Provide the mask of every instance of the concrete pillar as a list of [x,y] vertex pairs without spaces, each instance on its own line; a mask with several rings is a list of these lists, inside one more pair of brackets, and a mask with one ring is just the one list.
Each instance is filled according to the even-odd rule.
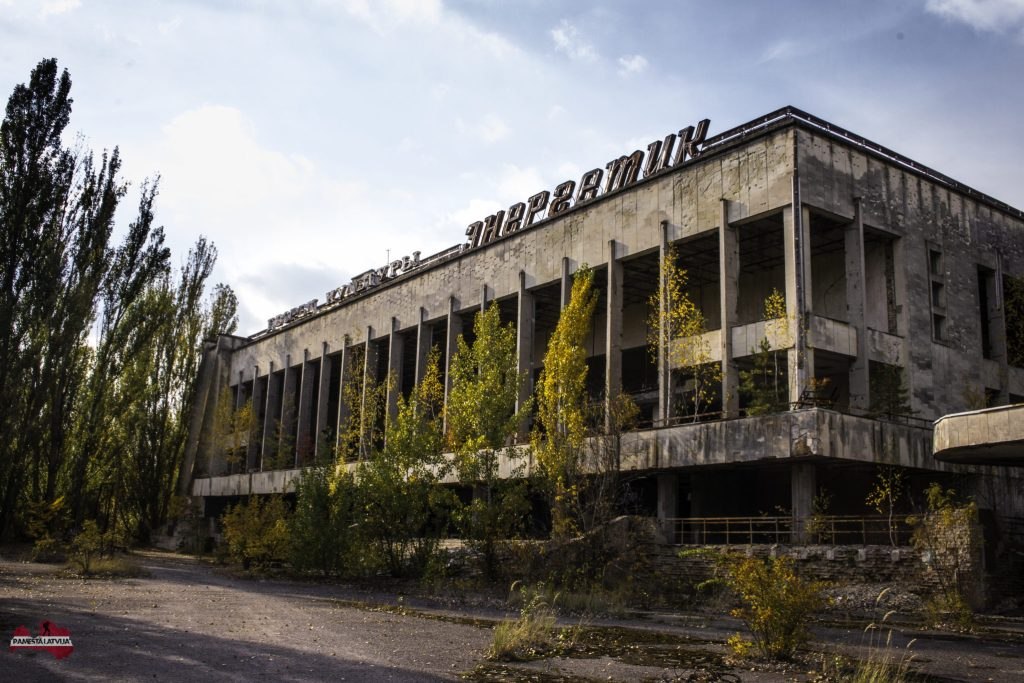
[[1003,282],[1003,260],[1001,252],[996,252],[995,256],[996,260],[991,290],[988,297],[988,316],[990,323],[990,342],[992,358],[998,363],[999,371],[999,394],[997,400],[999,405],[1009,405],[1009,374],[1007,329],[1005,314]]
[[804,462],[794,462],[791,467],[791,499],[792,517],[795,522],[796,540],[803,542],[809,541],[809,536],[806,532],[806,523],[813,513],[813,503],[816,492],[816,467],[814,463]]
[[865,411],[869,408],[868,345],[867,331],[865,322],[866,300],[864,246],[864,233],[861,208],[861,198],[857,196],[854,200],[855,213],[854,220],[845,228],[845,266],[847,309],[848,324],[855,329],[857,338],[856,357],[852,360],[849,370],[849,407]]
[[[285,363],[280,412],[280,435],[278,448],[284,450],[285,462],[294,465],[294,456],[296,449],[296,404],[295,406],[296,384],[301,380],[301,374],[291,367],[291,355],[287,354]],[[289,438],[292,443],[288,445]]]
[[385,381],[387,385],[387,395],[386,400],[387,410],[386,417],[388,425],[397,418],[398,398],[401,394],[402,388],[404,338],[398,331],[398,321],[396,317],[392,317],[391,328],[389,339],[388,375]]
[[312,413],[313,393],[317,385],[316,371],[313,364],[309,359],[309,350],[305,348],[303,354],[304,358],[301,370],[301,379],[299,394],[296,435],[295,466],[301,467],[307,464],[306,460],[314,454],[315,445],[314,436],[310,431]]
[[[657,352],[657,363],[659,398],[657,412],[654,418],[655,424],[668,425],[671,415],[672,382],[670,360],[668,356],[668,347],[670,342],[667,325],[661,323],[659,333],[659,342]],[[669,251],[668,232],[669,226],[667,220],[662,220],[661,225],[661,237],[659,251],[659,279],[658,284],[660,295],[659,319],[665,322],[671,302],[667,301],[667,284],[664,263]]]
[[432,343],[432,329],[430,325],[425,322],[427,313],[425,308],[420,307],[419,319],[416,329],[416,356],[414,374],[414,381],[417,385],[422,382],[427,370],[427,364]]
[[738,296],[738,284],[740,264],[737,230],[728,224],[728,200],[722,198],[721,205],[719,240],[719,278],[721,321],[720,335],[722,366],[722,384],[721,389],[723,418],[733,418],[739,416],[739,374],[734,360],[731,330],[737,318]]
[[260,465],[260,471],[264,470],[267,458],[272,455],[277,445],[273,440],[275,423],[279,418],[280,412],[279,408],[280,390],[279,382],[275,378],[273,361],[270,361],[268,369],[266,399],[264,412],[263,437],[261,442]]
[[[517,400],[516,411],[521,411],[534,392],[533,373],[533,354],[535,327],[535,309],[534,296],[526,287],[526,271],[519,271],[519,284],[516,331],[517,337],[517,371],[522,379]],[[524,443],[529,439],[530,421],[523,418],[520,422],[518,437],[519,443]]]
[[[257,418],[262,415],[265,422],[266,408],[267,380],[261,380],[258,365],[253,367],[253,383],[252,406],[254,425]],[[246,460],[247,470],[257,470],[261,464],[263,437],[263,425],[261,424],[257,433],[255,428],[249,437]]]
[[568,257],[563,257],[561,267],[561,282],[560,305],[560,310],[564,309],[569,303],[571,296],[572,280],[570,270],[570,261]]
[[324,462],[332,459],[329,453],[329,447],[324,436],[326,430],[330,428],[329,403],[330,382],[334,367],[335,359],[329,355],[329,345],[325,340],[322,345],[319,377],[317,379],[317,409],[315,418],[313,452],[315,461]]
[[662,520],[676,518],[679,516],[679,475],[672,473],[662,473],[657,475],[657,519]]
[[340,356],[337,361],[339,365],[339,392],[337,413],[334,417],[334,444],[335,454],[340,456],[342,429],[343,425],[347,427],[347,423],[350,417],[349,406],[345,404],[344,396],[346,381],[352,381],[353,372],[361,372],[363,368],[352,368],[352,352],[350,346],[350,338],[346,335],[343,339]]
[[368,423],[366,412],[367,404],[367,392],[371,379],[371,368],[376,368],[377,360],[377,351],[372,342],[373,329],[371,325],[366,327],[364,361],[362,371],[362,386],[360,412],[360,433],[359,458],[364,459],[370,456],[372,444],[372,425]]
[[623,305],[623,263],[617,259],[616,240],[609,240],[608,247],[607,283],[606,340],[605,425],[605,429],[609,432],[615,427],[613,410],[615,401],[622,390],[622,327]]
[[810,379],[814,377],[814,366],[813,351],[808,344],[809,304],[811,299],[810,254],[810,224],[809,211],[800,204],[799,179],[794,176],[793,185],[794,208],[788,207],[783,210],[786,290],[786,302],[789,336],[792,346],[787,352],[788,362],[789,401],[794,404],[800,400],[802,392],[808,387]]
[[[444,392],[445,404],[447,407],[451,386],[451,374],[452,360],[457,348],[457,339],[462,333],[462,321],[460,316],[456,312],[456,297],[450,296],[449,301],[446,325],[447,329],[446,339],[445,364],[445,385]],[[446,417],[445,419],[445,429],[447,429]]]

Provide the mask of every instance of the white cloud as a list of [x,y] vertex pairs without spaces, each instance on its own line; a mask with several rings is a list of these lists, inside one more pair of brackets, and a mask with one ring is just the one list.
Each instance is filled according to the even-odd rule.
[[597,61],[598,55],[593,46],[580,38],[577,28],[567,20],[563,19],[558,26],[550,31],[556,50],[562,52],[575,61],[592,62]]
[[170,20],[158,23],[157,28],[159,33],[164,36],[170,35],[176,32],[182,24],[182,18],[179,16]]
[[48,0],[44,2],[40,8],[40,16],[44,17],[63,14],[78,8],[81,4],[80,0]]
[[535,168],[521,168],[513,164],[504,164],[497,182],[497,188],[502,198],[507,201],[521,201],[546,188],[546,184],[542,177]]
[[965,23],[977,30],[997,32],[1003,32],[1007,30],[1021,30],[1024,26],[1024,0],[928,0],[926,7],[928,11],[948,19]]
[[797,44],[793,41],[787,39],[783,39],[768,46],[763,52],[758,62],[760,64],[783,60],[790,59],[797,55],[799,51]]
[[628,55],[620,57],[618,61],[620,67],[618,73],[622,76],[628,76],[641,73],[646,70],[649,64],[647,59],[641,55],[637,54],[635,55]]
[[440,21],[443,13],[443,6],[441,0],[372,0],[320,0],[320,4],[339,7],[349,15],[365,23],[378,33],[383,33],[398,24],[421,24],[434,25]]
[[493,113],[485,114],[476,124],[468,124],[461,117],[456,119],[456,126],[461,133],[471,135],[486,144],[492,144],[507,137],[511,130],[504,120]]

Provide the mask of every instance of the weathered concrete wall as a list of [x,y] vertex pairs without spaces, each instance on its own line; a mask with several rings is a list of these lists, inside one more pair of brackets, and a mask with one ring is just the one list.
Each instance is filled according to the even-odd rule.
[[573,270],[585,262],[593,267],[608,262],[607,241],[616,239],[620,258],[628,258],[658,248],[662,221],[669,221],[671,241],[716,229],[720,222],[722,197],[728,199],[730,222],[777,209],[791,202],[792,131],[782,131],[719,156],[702,159],[671,174],[657,177],[579,206],[563,214],[431,268],[418,269],[337,308],[271,334],[245,347],[232,358],[231,375],[236,382],[240,370],[250,380],[255,365],[263,375],[272,361],[280,369],[290,353],[294,363],[308,349],[311,359],[318,358],[326,341],[329,354],[341,348],[345,334],[355,341],[364,339],[367,325],[373,327],[375,338],[390,333],[392,315],[398,319],[398,329],[406,330],[418,323],[422,306],[429,321],[439,320],[447,314],[449,296],[457,299],[457,310],[469,310],[480,306],[482,285],[487,285],[490,298],[501,298],[518,292],[520,270],[525,272],[528,289],[560,281],[562,256],[568,256]]
[[[1000,390],[1004,397],[1009,388],[1005,370],[998,386],[984,384],[977,267],[1017,276],[1024,275],[1024,219],[947,187],[916,172],[817,133],[802,129],[797,132],[799,170],[803,203],[851,221],[855,214],[855,198],[860,198],[864,226],[897,236],[898,302],[899,334],[912,342],[908,346],[906,374],[914,410],[919,417],[930,419],[969,408],[967,391],[983,395],[985,387]],[[941,251],[944,307],[946,330],[943,340],[933,340],[929,250]],[[875,277],[866,317],[870,326],[883,331],[884,292],[877,290],[879,279]],[[878,259],[866,258],[866,263],[879,267]]]

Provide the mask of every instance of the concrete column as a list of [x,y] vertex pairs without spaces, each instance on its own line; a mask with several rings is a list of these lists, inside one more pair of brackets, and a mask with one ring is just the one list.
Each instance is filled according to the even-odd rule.
[[[253,366],[253,384],[252,405],[254,425],[257,417],[262,414],[265,422],[266,408],[266,382],[260,380],[258,366]],[[263,437],[262,425],[260,425],[259,434],[255,428],[249,437],[246,460],[247,470],[257,470],[261,464]]]
[[[451,387],[451,374],[452,360],[457,348],[457,339],[462,333],[462,321],[460,316],[456,312],[456,299],[452,295],[449,300],[447,319],[446,325],[447,329],[445,359],[445,387],[444,394],[446,407],[447,405]],[[447,423],[445,423],[445,429],[447,429]]]
[[995,256],[996,260],[992,286],[988,299],[988,315],[990,323],[990,341],[992,356],[999,366],[999,388],[998,405],[1009,405],[1009,374],[1007,328],[1005,314],[1003,283],[1003,260],[1001,252],[996,252]]
[[297,418],[295,458],[295,466],[300,467],[305,465],[308,458],[313,455],[315,446],[310,427],[312,410],[313,392],[317,383],[313,366],[309,359],[309,350],[305,348],[303,354],[304,358],[301,370],[301,381],[299,389],[299,396]]
[[809,537],[805,530],[807,521],[813,513],[813,503],[816,492],[816,467],[814,463],[802,462],[792,463],[791,476],[791,497],[792,519],[800,522],[796,527],[796,541],[807,541]]
[[371,325],[366,327],[364,361],[362,371],[362,386],[360,412],[360,459],[368,458],[370,454],[372,445],[371,441],[372,425],[368,423],[366,412],[366,399],[371,377],[370,368],[376,368],[377,352],[372,342],[373,329]]
[[280,431],[279,448],[284,449],[286,439],[290,437],[293,442],[288,453],[285,452],[286,462],[291,462],[294,466],[294,455],[296,451],[296,407],[295,402],[296,384],[302,377],[291,367],[291,355],[287,354],[285,363],[280,414]]
[[810,379],[814,377],[813,351],[808,344],[809,304],[811,299],[809,210],[802,207],[800,202],[799,179],[794,177],[793,184],[794,210],[791,206],[783,210],[786,291],[786,301],[789,335],[792,346],[787,352],[788,364],[789,402],[798,402],[804,389],[808,387]]
[[845,266],[847,309],[848,324],[856,330],[857,339],[856,356],[851,362],[849,370],[849,407],[866,411],[869,407],[868,346],[868,338],[865,320],[866,300],[864,248],[864,233],[861,208],[861,198],[857,196],[854,200],[854,220],[845,228]]
[[427,313],[425,308],[420,307],[419,319],[416,329],[416,356],[414,374],[414,381],[417,385],[421,383],[427,371],[427,364],[432,343],[432,330],[429,324],[425,322]]
[[339,392],[337,414],[333,416],[334,422],[334,444],[335,454],[340,454],[342,428],[348,421],[350,416],[349,407],[345,404],[344,395],[346,381],[351,381],[353,371],[361,372],[361,368],[353,368],[350,345],[350,338],[346,335],[343,339],[340,356],[337,361],[339,365]]
[[607,285],[606,338],[605,428],[608,433],[614,428],[614,404],[622,389],[622,327],[623,305],[623,264],[617,259],[616,240],[609,240],[608,247]]
[[563,310],[568,304],[571,298],[572,280],[570,269],[570,261],[568,257],[563,257],[561,267],[561,282],[560,305],[560,310]]
[[[672,389],[670,359],[668,355],[668,346],[670,342],[667,327],[663,322],[660,326],[657,362],[659,397],[657,413],[654,417],[655,424],[668,425],[671,414],[671,401]],[[667,283],[664,263],[669,251],[668,232],[669,226],[667,220],[662,220],[661,225],[661,236],[659,252],[659,279],[658,284],[660,295],[659,319],[665,322],[671,302],[667,301]]]
[[721,320],[720,337],[720,349],[722,361],[722,384],[721,389],[723,418],[733,418],[739,416],[739,374],[734,360],[731,330],[737,318],[738,294],[738,282],[740,270],[740,262],[737,230],[728,224],[728,200],[722,198],[721,205],[719,240],[719,279]]
[[325,430],[329,429],[329,402],[330,380],[333,371],[334,359],[328,355],[329,345],[325,340],[322,344],[320,371],[317,381],[317,409],[315,418],[313,451],[316,462],[328,461],[331,457],[327,452],[329,448],[324,437]]
[[657,518],[661,520],[675,518],[679,516],[679,502],[678,498],[679,484],[679,475],[672,473],[662,473],[657,475]]
[[268,456],[273,454],[276,444],[268,445],[273,439],[275,422],[279,419],[280,412],[279,407],[280,388],[274,374],[274,364],[271,360],[268,371],[265,408],[264,413],[263,436],[261,443],[260,464],[260,470],[263,470]]
[[387,384],[387,396],[386,400],[387,410],[387,424],[391,423],[397,418],[398,398],[401,394],[402,388],[404,338],[398,331],[398,321],[396,317],[392,317],[391,328],[389,339],[388,376],[385,380]]
[[[533,393],[534,389],[533,377],[533,353],[535,326],[535,313],[534,296],[526,287],[526,271],[519,271],[519,284],[516,333],[517,337],[517,370],[522,379],[518,396],[516,410],[521,411]],[[521,443],[525,443],[529,436],[530,425],[529,420],[523,419],[520,423],[518,438]]]

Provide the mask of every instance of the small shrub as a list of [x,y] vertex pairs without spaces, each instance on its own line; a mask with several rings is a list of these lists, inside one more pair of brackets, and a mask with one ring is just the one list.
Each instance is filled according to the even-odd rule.
[[262,567],[272,562],[284,560],[287,556],[289,541],[287,521],[287,508],[282,498],[274,495],[265,499],[254,495],[247,503],[234,506],[227,511],[222,518],[224,539],[230,560],[241,563],[246,570],[253,566]]
[[[487,653],[487,659],[502,661],[520,661],[532,659],[542,656],[553,649],[555,640],[553,633],[556,620],[554,611],[547,601],[544,583],[539,583],[536,589],[520,586],[518,599],[524,601],[519,618],[515,620],[505,620],[495,627],[492,643]],[[515,595],[517,585],[513,584],[513,595]]]
[[[824,605],[821,583],[803,580],[795,573],[792,560],[785,557],[762,559],[725,556],[722,561],[725,571],[725,583],[740,599],[742,606],[733,610],[732,615],[742,620],[751,632],[753,639],[752,645],[762,655],[769,658],[789,658],[809,637],[807,626],[810,616]],[[751,648],[739,640],[730,639],[730,646],[738,656]]]
[[104,545],[105,540],[94,520],[86,520],[83,524],[82,529],[75,537],[72,542],[72,549],[71,558],[73,563],[77,565],[83,574],[90,574],[94,559],[98,557]]

